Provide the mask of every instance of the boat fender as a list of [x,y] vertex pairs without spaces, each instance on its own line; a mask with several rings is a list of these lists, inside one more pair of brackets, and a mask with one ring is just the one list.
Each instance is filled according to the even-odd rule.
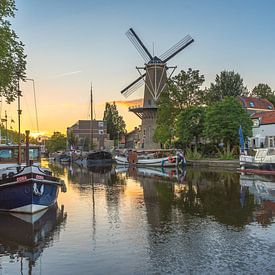
[[8,175],[9,178],[12,178],[13,177],[15,173],[13,172],[9,172]]
[[175,158],[173,156],[169,156],[168,159],[168,160],[170,163],[174,163],[175,162]]
[[64,180],[60,180],[61,188],[61,192],[67,193],[65,192],[67,192],[67,188],[65,183]]

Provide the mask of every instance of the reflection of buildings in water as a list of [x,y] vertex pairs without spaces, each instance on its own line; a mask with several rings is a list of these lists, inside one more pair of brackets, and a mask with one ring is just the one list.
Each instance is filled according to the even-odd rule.
[[82,187],[86,185],[91,185],[91,183],[98,184],[108,184],[111,178],[112,170],[112,165],[104,166],[86,167],[74,165],[68,168],[68,180],[75,184],[81,185]]
[[20,259],[21,265],[21,274],[23,267],[23,259],[27,259],[28,263],[29,275],[31,273],[32,268],[37,260],[41,255],[45,247],[47,247],[52,244],[55,239],[59,238],[61,227],[65,225],[67,215],[64,211],[63,205],[60,210],[57,205],[56,205],[44,211],[39,212],[33,215],[25,214],[20,214],[0,213],[0,240],[1,256],[7,256]]
[[[255,220],[261,224],[270,224],[275,216],[275,176],[265,176],[255,175],[241,174],[240,177],[241,193],[242,195],[242,190],[248,189],[250,193],[254,195],[256,206],[254,213]],[[241,197],[241,201],[245,202],[246,198],[243,194]]]

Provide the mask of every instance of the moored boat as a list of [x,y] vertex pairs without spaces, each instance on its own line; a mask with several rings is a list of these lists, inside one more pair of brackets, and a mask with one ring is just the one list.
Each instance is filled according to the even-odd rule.
[[143,150],[141,151],[130,151],[126,152],[123,154],[118,154],[115,156],[115,160],[118,165],[128,165],[145,166],[168,167],[174,167],[181,163],[185,161],[183,155],[172,151],[173,150]]
[[260,174],[274,174],[275,176],[275,148],[261,148],[259,149],[255,149],[256,153],[255,156],[241,155],[240,158],[240,171],[242,172]]
[[58,178],[54,177],[48,169],[44,169],[38,166],[30,165],[28,166],[21,166],[10,167],[1,170],[0,175],[0,210],[5,211],[27,213],[35,213],[45,209],[55,204],[56,203],[59,190],[59,188],[65,184]]
[[[29,131],[26,131],[26,145],[18,147],[18,145],[0,145],[0,210],[1,211],[5,211],[25,213],[35,213],[44,210],[48,207],[53,205],[56,203],[59,190],[59,187],[63,187],[66,185],[60,179],[53,176],[49,169],[40,167],[39,165],[40,159],[40,151],[39,146],[29,146]],[[20,155],[20,162],[18,159],[18,155]],[[21,151],[21,154],[17,153]]]

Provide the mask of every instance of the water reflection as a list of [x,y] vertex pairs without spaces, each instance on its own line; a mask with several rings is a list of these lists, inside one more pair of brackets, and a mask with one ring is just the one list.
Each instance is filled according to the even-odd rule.
[[241,197],[241,201],[246,201],[245,191],[249,189],[249,193],[253,194],[256,205],[253,215],[256,221],[263,225],[267,225],[271,224],[274,219],[275,215],[275,176],[270,176],[248,175],[242,174],[240,177],[240,181],[241,189],[243,194]]
[[45,247],[52,246],[55,239],[59,238],[60,230],[65,224],[67,215],[64,211],[63,205],[60,210],[57,205],[33,215],[21,214],[0,213],[0,249],[1,253],[0,257],[9,256],[11,260],[18,261],[20,262],[20,271],[23,275],[23,258],[28,262],[28,274],[32,274],[32,268],[36,263],[38,259],[41,255]]

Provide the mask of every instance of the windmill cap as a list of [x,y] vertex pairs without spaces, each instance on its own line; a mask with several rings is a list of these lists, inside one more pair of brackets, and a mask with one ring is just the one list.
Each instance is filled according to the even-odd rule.
[[161,59],[156,56],[154,56],[148,63],[148,64],[163,63],[164,63]]

